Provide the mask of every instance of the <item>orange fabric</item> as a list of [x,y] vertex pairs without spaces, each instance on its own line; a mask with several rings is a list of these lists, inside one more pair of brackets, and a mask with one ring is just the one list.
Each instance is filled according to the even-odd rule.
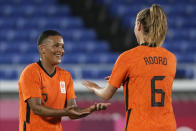
[[[172,85],[175,77],[176,69],[176,57],[172,53],[165,49],[161,47],[155,47],[139,46],[135,48],[125,52],[120,55],[115,64],[111,75],[109,80],[109,84],[119,89],[122,84],[123,84],[125,104],[127,108],[126,117],[127,127],[127,131],[176,131],[176,123],[173,111],[172,102],[171,95],[172,97]],[[131,110],[129,118],[127,117],[128,113],[128,110]],[[127,123],[127,118],[129,119]],[[125,129],[126,131],[126,124]]]
[[[19,87],[20,109],[20,118],[19,131],[23,131],[24,127],[24,123],[26,123],[26,131],[62,131],[61,122],[61,118],[47,117],[42,117],[34,114],[30,108],[30,113],[29,118],[27,118],[28,114],[27,104],[26,100],[31,97],[37,98],[41,98],[44,105],[51,108],[58,109],[63,109],[65,105],[67,99],[72,99],[76,97],[75,94],[73,87],[73,83],[71,75],[66,71],[62,69],[57,66],[56,69],[56,73],[53,77],[49,77],[44,70],[37,64],[39,63],[35,63],[28,65],[23,71],[20,77],[19,82]],[[27,119],[29,119],[29,123],[28,121]]]

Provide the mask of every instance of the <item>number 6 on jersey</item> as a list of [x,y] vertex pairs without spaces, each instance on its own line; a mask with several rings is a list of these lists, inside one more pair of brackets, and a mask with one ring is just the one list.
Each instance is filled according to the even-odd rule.
[[[164,76],[154,76],[151,80],[151,106],[153,107],[157,107],[164,106],[165,94],[165,92],[161,89],[155,89],[155,81],[158,80],[162,80],[166,77]],[[155,96],[156,92],[157,94],[161,94],[161,101],[160,102],[156,102],[155,100]]]

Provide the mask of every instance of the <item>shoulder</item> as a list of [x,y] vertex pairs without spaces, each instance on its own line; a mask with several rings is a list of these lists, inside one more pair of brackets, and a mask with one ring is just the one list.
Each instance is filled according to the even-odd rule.
[[38,67],[37,63],[34,63],[27,65],[23,70],[20,76],[20,79],[25,79],[23,78],[28,77],[35,78],[38,74],[39,76],[39,65]]
[[160,47],[164,52],[166,54],[170,57],[174,59],[175,61],[176,59],[176,55],[170,51],[165,48],[161,47]]
[[124,53],[128,55],[129,54],[133,54],[131,55],[136,54],[137,54],[146,50],[147,50],[147,47],[145,46],[139,46],[135,47],[124,52]]
[[30,73],[38,71],[38,67],[39,68],[37,64],[38,63],[34,63],[27,65],[22,72],[23,73]]
[[139,54],[140,51],[143,51],[144,48],[142,46],[138,46],[134,48],[133,48],[123,52],[124,53],[121,53],[119,57],[123,57],[124,59],[132,57],[135,55]]
[[56,69],[60,74],[65,75],[68,77],[71,77],[71,75],[67,70],[60,68],[62,67],[56,66]]

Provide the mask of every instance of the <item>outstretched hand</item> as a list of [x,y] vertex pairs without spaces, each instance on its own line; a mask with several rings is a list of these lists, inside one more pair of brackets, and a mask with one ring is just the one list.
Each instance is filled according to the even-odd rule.
[[75,110],[75,106],[70,106],[66,108],[64,108],[65,112],[66,115],[64,116],[66,116],[77,117],[75,118],[85,116],[90,114],[92,112],[88,111],[79,111]]
[[109,105],[112,105],[109,103],[96,103],[98,104],[91,105],[91,106],[87,108],[82,108],[84,109],[80,108],[76,107],[78,106],[69,106],[63,110],[65,110],[65,116],[68,116],[72,119],[77,119],[88,116],[90,114],[94,112],[95,111],[106,110]]
[[94,92],[95,89],[100,89],[100,88],[96,83],[85,80],[81,83],[91,91]]
[[111,103],[98,103],[96,104],[95,104],[91,106],[90,107],[91,112],[95,111],[106,110],[109,105],[110,107]]
[[85,80],[84,79],[83,84],[84,86],[88,88],[88,89],[94,93],[99,97],[105,100],[109,100],[113,96],[117,89],[118,88],[116,88],[113,86],[109,84],[105,87],[102,88],[95,83]]

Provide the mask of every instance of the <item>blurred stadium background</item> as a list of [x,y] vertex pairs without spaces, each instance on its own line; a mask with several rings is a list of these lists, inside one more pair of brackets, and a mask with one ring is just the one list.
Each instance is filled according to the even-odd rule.
[[[179,131],[192,131],[196,130],[196,42],[196,0],[105,0],[17,0],[1,0],[0,3],[0,90],[0,131],[13,131],[18,130],[18,114],[19,110],[18,95],[18,87],[17,82],[20,74],[24,67],[28,64],[35,62],[39,60],[39,56],[36,45],[36,41],[39,35],[43,30],[50,29],[54,29],[60,32],[64,36],[65,49],[65,53],[61,67],[69,71],[73,76],[75,89],[77,96],[78,105],[83,106],[87,106],[101,100],[81,85],[81,80],[85,79],[90,80],[94,80],[101,85],[105,85],[104,77],[110,75],[114,63],[116,59],[121,52],[136,46],[136,42],[133,32],[134,23],[137,12],[141,9],[149,6],[153,3],[160,4],[167,13],[169,29],[164,47],[173,52],[177,56],[178,62],[177,72],[173,90],[173,104]],[[71,121],[65,117],[62,122],[64,130],[75,131],[122,131],[124,124],[124,112],[123,93],[121,88],[110,101],[112,105],[107,111],[99,112],[80,120]]]

